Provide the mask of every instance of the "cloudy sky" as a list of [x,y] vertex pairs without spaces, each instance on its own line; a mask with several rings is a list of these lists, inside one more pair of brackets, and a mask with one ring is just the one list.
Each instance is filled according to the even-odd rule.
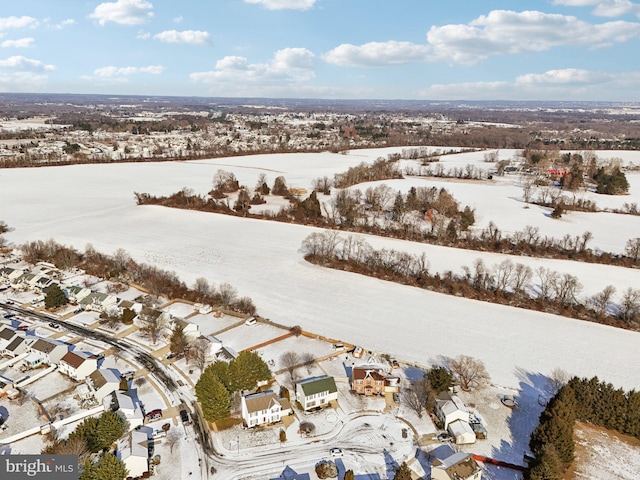
[[90,0],[5,0],[0,11],[0,92],[31,92],[206,96],[361,99],[576,100],[640,101],[640,0],[445,0],[116,0],[103,2]]

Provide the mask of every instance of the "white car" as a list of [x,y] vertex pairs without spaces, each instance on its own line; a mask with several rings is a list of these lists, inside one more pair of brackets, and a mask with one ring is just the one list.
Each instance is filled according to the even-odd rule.
[[339,448],[331,448],[329,452],[332,457],[343,457],[343,451]]
[[250,317],[245,321],[245,325],[249,326],[254,325],[258,322],[257,321],[254,317]]

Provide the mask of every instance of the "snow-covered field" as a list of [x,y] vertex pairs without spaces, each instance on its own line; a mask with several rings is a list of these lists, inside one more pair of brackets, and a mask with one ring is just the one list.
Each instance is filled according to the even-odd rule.
[[[241,182],[252,187],[259,173],[266,173],[270,181],[282,174],[291,186],[308,188],[312,179],[344,170],[362,161],[369,162],[391,153],[392,149],[357,151],[347,155],[325,154],[267,155],[203,161],[105,165],[89,165],[0,171],[0,216],[13,230],[5,236],[12,243],[51,238],[83,250],[88,243],[107,254],[123,247],[134,259],[176,272],[189,285],[202,276],[214,283],[228,282],[253,299],[260,314],[285,325],[300,325],[306,330],[420,363],[436,363],[464,353],[484,360],[496,385],[518,386],[520,371],[546,375],[557,366],[581,376],[597,376],[625,388],[640,388],[640,380],[633,372],[640,371],[640,334],[551,315],[456,298],[307,264],[301,256],[300,243],[314,228],[149,206],[135,206],[133,191],[168,195],[186,186],[198,192],[209,191],[213,175],[220,168],[233,171]],[[535,207],[523,210],[516,178],[507,180],[485,185],[466,182],[444,182],[456,197],[476,208],[480,225],[492,218],[505,232],[539,224],[541,232],[558,236],[592,231],[594,238],[590,246],[621,252],[627,239],[640,233],[640,217],[606,214],[570,214],[556,222]],[[565,262],[545,262],[517,257],[514,262],[546,265],[577,275],[585,287],[584,296],[614,284],[619,290],[640,285],[639,271]],[[426,251],[434,271],[445,268],[456,271],[463,265],[469,265],[482,254],[371,237],[370,244],[411,251]],[[629,175],[633,195],[616,199],[620,204],[640,199],[640,176]],[[431,179],[406,179],[391,187],[406,190],[415,181],[441,186]],[[482,255],[490,265],[504,257]]]

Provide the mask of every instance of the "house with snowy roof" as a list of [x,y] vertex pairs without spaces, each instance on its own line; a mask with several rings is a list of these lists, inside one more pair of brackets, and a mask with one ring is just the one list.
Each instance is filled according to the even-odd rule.
[[149,466],[148,462],[149,458],[148,439],[147,433],[143,430],[134,430],[130,431],[123,437],[117,441],[116,452],[116,457],[122,461],[128,471],[128,476],[134,478],[142,477],[149,470]]
[[279,423],[284,416],[288,415],[292,412],[289,400],[280,397],[270,390],[241,397],[241,405],[242,417],[247,427],[252,427],[265,424]]
[[69,348],[67,344],[61,342],[53,339],[45,338],[39,338],[29,345],[29,355],[22,360],[23,365],[29,368],[34,368],[41,364],[45,364],[49,365],[58,364],[64,355],[68,352]]
[[463,452],[457,452],[446,458],[434,460],[431,465],[431,480],[481,480],[482,476],[482,469],[471,454]]

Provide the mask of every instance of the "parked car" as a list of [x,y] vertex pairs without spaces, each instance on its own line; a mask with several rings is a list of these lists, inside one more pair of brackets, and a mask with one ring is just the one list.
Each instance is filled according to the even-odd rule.
[[186,425],[191,423],[191,421],[188,413],[187,410],[183,409],[179,411],[180,415],[180,416],[183,423],[184,424]]
[[343,455],[343,451],[339,448],[331,448],[329,451],[330,455],[333,457],[342,457]]
[[59,329],[61,327],[58,324],[51,322],[47,325],[50,325],[48,326],[55,329]]
[[437,435],[437,439],[442,442],[451,442],[453,441],[453,437],[448,433],[444,432]]
[[123,373],[121,373],[121,378],[127,380],[131,380],[133,379],[135,375],[135,371],[127,371]]
[[145,418],[149,421],[154,421],[158,420],[162,418],[162,410],[160,409],[156,409],[146,413]]
[[167,431],[165,430],[155,430],[152,435],[152,438],[155,439],[162,438],[167,436]]
[[18,330],[24,331],[28,330],[29,326],[27,325],[21,324],[23,325],[18,326],[17,329]]
[[245,320],[245,325],[252,326],[250,325],[254,325],[258,322],[257,321],[254,317],[250,317]]

